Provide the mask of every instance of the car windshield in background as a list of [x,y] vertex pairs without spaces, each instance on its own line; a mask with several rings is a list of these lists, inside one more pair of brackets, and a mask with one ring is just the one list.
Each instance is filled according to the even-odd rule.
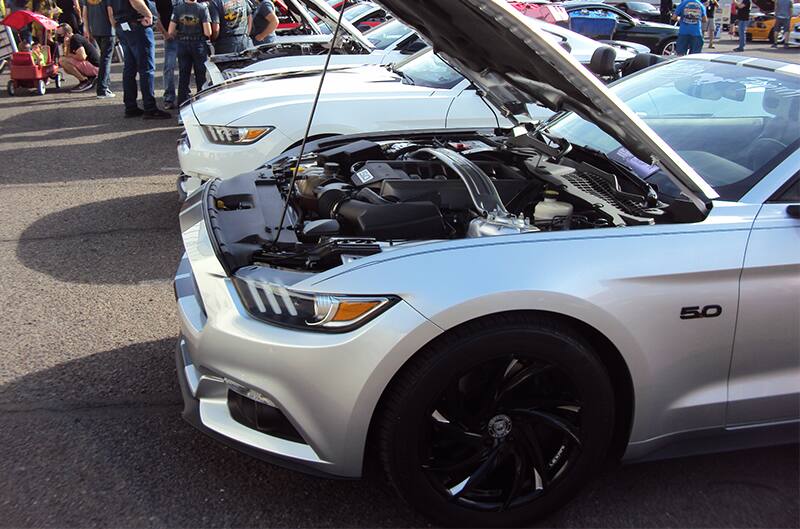
[[640,12],[653,13],[657,13],[660,11],[651,4],[644,2],[630,2],[626,4],[629,8]]
[[346,9],[344,13],[344,18],[352,22],[354,20],[358,18],[364,14],[370,11],[375,7],[374,4],[366,3],[361,4],[357,4],[353,6]]
[[[676,60],[625,79],[612,86],[612,91],[634,111],[715,189],[723,200],[738,200],[776,164],[797,148],[800,138],[800,79],[777,72],[700,60]],[[661,172],[640,161],[631,164],[631,155],[615,140],[591,123],[570,112],[553,122],[548,129],[553,135],[565,138],[573,144],[598,150],[630,166],[669,195],[677,196],[678,191]]]
[[396,69],[403,77],[405,82],[409,82],[415,85],[441,89],[450,89],[465,78],[446,63],[433,52],[427,52],[414,59],[409,61]]
[[392,44],[409,33],[410,29],[398,20],[391,20],[365,33],[364,36],[373,44],[375,48],[381,50],[385,49]]

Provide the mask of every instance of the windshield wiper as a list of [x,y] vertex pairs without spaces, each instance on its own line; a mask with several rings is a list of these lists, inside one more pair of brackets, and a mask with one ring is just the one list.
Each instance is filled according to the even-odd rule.
[[390,72],[394,73],[401,77],[402,80],[411,85],[415,85],[415,81],[407,74],[401,70],[397,69],[392,65],[388,65],[387,68]]

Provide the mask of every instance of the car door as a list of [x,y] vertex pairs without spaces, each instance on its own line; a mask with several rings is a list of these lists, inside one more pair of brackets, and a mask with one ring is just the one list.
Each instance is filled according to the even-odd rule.
[[730,375],[727,426],[779,421],[800,418],[800,173],[798,173],[761,208],[756,218],[748,241],[740,285],[740,303]]
[[493,109],[478,94],[478,92],[468,81],[464,80],[451,90],[456,94],[452,101],[447,113],[446,120],[446,128],[471,128],[498,127],[498,118]]

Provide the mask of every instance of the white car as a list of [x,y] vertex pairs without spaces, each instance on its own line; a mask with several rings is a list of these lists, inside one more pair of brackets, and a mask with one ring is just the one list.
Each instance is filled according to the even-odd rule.
[[[258,75],[252,73],[200,94],[180,110],[185,131],[178,143],[178,153],[182,174],[178,182],[181,194],[194,190],[205,180],[216,177],[229,178],[257,168],[270,159],[299,143],[304,133],[319,78],[305,69]],[[407,130],[423,128],[490,128],[509,125],[500,112],[486,102],[472,84],[429,50],[419,54],[394,67],[367,66],[335,69],[328,72],[311,132],[312,138],[379,130]],[[604,45],[558,26],[533,20],[552,40],[567,47],[578,61],[588,66],[595,51]],[[617,63],[633,58],[637,54],[627,48],[615,49]],[[532,117],[539,119],[549,116],[551,112],[541,107],[531,108]]]
[[[303,23],[311,35],[279,36],[274,43],[265,44],[237,53],[213,55],[206,61],[207,75],[206,87],[218,85],[226,80],[253,71],[279,70],[289,67],[322,66],[332,38],[331,29],[336,23],[339,15],[323,0],[292,0],[299,13],[303,13]],[[331,65],[391,64],[425,49],[427,45],[413,30],[398,22],[392,21],[364,34],[345,18],[341,24],[339,36],[334,44],[335,52],[331,59]],[[311,18],[310,13],[316,14]]]
[[795,24],[791,29],[788,38],[788,43],[791,45],[796,45],[800,46],[800,24]]

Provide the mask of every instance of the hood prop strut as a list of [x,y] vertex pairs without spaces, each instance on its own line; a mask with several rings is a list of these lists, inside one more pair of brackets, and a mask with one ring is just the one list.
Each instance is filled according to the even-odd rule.
[[285,220],[286,215],[294,189],[296,180],[312,125],[324,81],[338,36],[343,18],[344,10],[347,5],[349,0],[344,0],[340,7],[339,16],[333,34],[322,72],[319,83],[314,99],[301,145],[290,181],[289,188],[282,211],[276,233],[271,245],[273,248],[277,245]]

